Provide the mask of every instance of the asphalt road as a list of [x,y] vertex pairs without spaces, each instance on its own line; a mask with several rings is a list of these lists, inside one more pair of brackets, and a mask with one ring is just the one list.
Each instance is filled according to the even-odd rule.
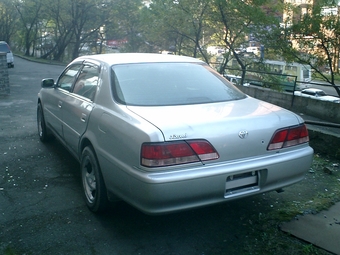
[[[11,94],[0,99],[0,254],[51,254],[162,254],[166,255],[177,254],[250,254],[248,246],[257,238],[261,239],[259,229],[254,229],[253,220],[275,209],[278,197],[285,197],[272,191],[269,195],[261,195],[210,207],[161,216],[147,216],[123,202],[111,206],[105,213],[98,215],[92,213],[87,209],[83,200],[78,164],[62,146],[56,141],[46,144],[40,143],[37,133],[36,122],[36,103],[41,79],[48,77],[56,78],[63,68],[62,66],[46,65],[16,58],[15,69],[9,69]],[[296,196],[296,191],[290,190],[286,199]]]

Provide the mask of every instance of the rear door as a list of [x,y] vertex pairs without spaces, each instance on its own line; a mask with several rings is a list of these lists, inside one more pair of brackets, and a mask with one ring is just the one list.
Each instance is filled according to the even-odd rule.
[[93,102],[96,94],[99,77],[100,69],[99,64],[92,63],[86,62],[82,67],[69,96],[63,104],[63,123],[64,137],[65,141],[69,147],[73,152],[77,154],[78,146],[81,137],[84,133],[87,127],[89,117],[94,106]]

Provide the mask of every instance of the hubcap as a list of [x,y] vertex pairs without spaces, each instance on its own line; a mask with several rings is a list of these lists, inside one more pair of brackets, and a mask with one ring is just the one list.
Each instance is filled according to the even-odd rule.
[[42,137],[43,133],[42,124],[42,120],[41,122],[42,117],[41,114],[42,116],[41,110],[39,110],[38,119],[38,132],[40,137]]
[[96,180],[94,171],[90,159],[87,157],[83,167],[83,184],[86,197],[89,202],[92,203],[95,201],[96,191]]

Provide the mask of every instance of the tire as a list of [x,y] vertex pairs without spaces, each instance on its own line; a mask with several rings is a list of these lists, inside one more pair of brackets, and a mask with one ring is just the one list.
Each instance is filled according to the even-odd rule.
[[83,149],[81,160],[81,176],[83,189],[83,193],[87,207],[93,212],[98,213],[96,212],[101,212],[105,210],[108,204],[107,192],[98,161],[92,147],[88,146]]
[[45,143],[46,142],[50,141],[52,136],[49,133],[48,129],[47,129],[44,117],[43,110],[41,104],[42,103],[38,103],[37,112],[37,119],[38,133],[40,141]]

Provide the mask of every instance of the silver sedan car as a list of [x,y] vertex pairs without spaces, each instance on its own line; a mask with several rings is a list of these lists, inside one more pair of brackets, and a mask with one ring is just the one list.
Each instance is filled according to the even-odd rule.
[[278,190],[301,180],[310,167],[313,156],[313,150],[309,145],[308,132],[302,118],[291,112],[274,105],[252,98],[241,92],[228,81],[200,60],[188,57],[171,55],[132,53],[119,53],[79,57],[69,64],[57,80],[49,79],[42,80],[42,87],[38,95],[37,112],[38,133],[41,141],[46,142],[52,137],[58,138],[80,163],[80,167],[84,198],[89,209],[95,212],[103,211],[110,201],[123,200],[148,214],[160,214],[215,204],[274,190]]

